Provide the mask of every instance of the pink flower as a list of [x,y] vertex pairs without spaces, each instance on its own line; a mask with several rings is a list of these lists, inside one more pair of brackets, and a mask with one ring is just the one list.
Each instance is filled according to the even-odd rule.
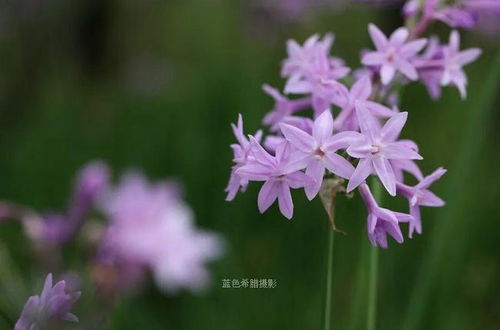
[[[239,113],[237,125],[231,124],[233,132],[239,144],[232,144],[231,147],[234,155],[233,160],[235,164],[232,168],[228,185],[225,189],[227,193],[226,201],[230,201],[234,199],[238,191],[244,192],[249,182],[237,175],[236,170],[247,162],[248,158],[253,156],[250,153],[250,144],[243,132],[243,120],[241,115]],[[260,141],[262,135],[262,131],[258,130],[255,135],[255,138]]]
[[65,281],[59,281],[53,287],[52,282],[52,274],[48,274],[46,278],[42,292],[40,296],[36,295],[30,297],[24,306],[23,310],[19,319],[16,323],[14,329],[19,330],[46,329],[55,329],[58,322],[63,321],[78,322],[78,318],[70,312],[71,307],[81,295],[80,291],[68,293],[66,290],[66,285]]
[[412,62],[416,54],[423,49],[428,40],[420,39],[412,41],[408,41],[409,33],[407,29],[403,27],[399,28],[391,34],[389,39],[373,24],[369,24],[369,32],[377,51],[367,52],[362,58],[363,65],[380,66],[380,74],[382,83],[386,85],[390,83],[394,77],[396,72],[400,72],[410,80],[417,80],[418,74]]
[[313,185],[309,185],[305,187],[305,191],[308,198],[312,200],[319,192],[325,171],[327,169],[334,174],[344,178],[349,178],[354,170],[353,165],[335,152],[341,148],[346,148],[358,137],[359,133],[355,132],[342,132],[333,136],[333,119],[330,111],[324,111],[314,122],[312,133],[311,135],[295,127],[285,124],[281,124],[281,130],[286,139],[298,150],[295,157],[299,159],[304,159],[307,164],[305,173],[315,181]]
[[319,55],[309,62],[307,68],[302,74],[291,76],[286,83],[284,91],[288,94],[311,94],[312,104],[316,117],[330,106],[338,90],[340,84],[337,80],[346,75],[349,71],[339,70],[331,66],[332,62],[325,56],[319,56]]
[[410,206],[410,213],[413,218],[410,222],[409,232],[409,236],[411,239],[414,231],[420,234],[422,233],[422,229],[420,211],[420,206],[439,207],[444,206],[445,202],[440,198],[430,191],[428,190],[429,186],[443,176],[446,172],[444,168],[439,168],[427,177],[421,179],[419,183],[413,187],[397,182],[397,193],[407,198]]
[[137,173],[128,173],[116,188],[110,191],[102,203],[102,207],[110,222],[103,241],[106,253],[112,255],[115,261],[128,263],[134,266],[146,268],[152,273],[159,287],[168,292],[174,292],[180,289],[186,289],[197,292],[207,286],[209,279],[209,274],[205,264],[219,257],[222,252],[222,240],[215,234],[197,229],[194,224],[192,211],[180,198],[176,190],[171,183],[163,182],[151,184],[141,175]]
[[334,41],[334,34],[326,34],[321,40],[318,34],[315,34],[307,39],[301,47],[295,40],[288,40],[287,43],[288,58],[284,60],[281,73],[283,77],[289,77],[296,76],[301,77],[309,71],[311,65],[316,62],[318,57],[327,58]]
[[273,109],[265,116],[263,120],[263,124],[270,126],[272,126],[272,129],[283,120],[283,118],[287,117],[293,114],[298,111],[303,110],[311,106],[311,99],[307,97],[305,98],[294,100],[290,100],[286,97],[281,94],[278,90],[266,84],[263,86],[263,90],[274,99],[275,105]]
[[355,131],[359,130],[359,126],[354,108],[356,103],[362,103],[374,115],[381,118],[388,118],[395,114],[394,111],[378,103],[369,100],[372,93],[372,85],[371,80],[367,74],[363,74],[351,87],[349,91],[344,85],[340,84],[337,86],[338,91],[333,99],[333,103],[341,108],[341,111],[335,119],[333,125],[334,131]]
[[399,225],[400,222],[411,222],[413,218],[411,215],[393,211],[378,206],[367,184],[364,183],[360,185],[359,190],[368,211],[367,224],[367,229],[370,242],[374,246],[379,246],[383,248],[388,248],[387,239],[387,235],[391,236],[400,244],[404,241]]
[[362,137],[348,147],[347,152],[350,156],[360,159],[356,168],[350,179],[346,190],[350,192],[362,183],[371,173],[375,172],[390,195],[395,196],[396,192],[396,182],[393,168],[389,160],[398,160],[423,159],[419,154],[404,143],[396,141],[407,119],[407,112],[402,112],[391,117],[382,128],[375,119],[362,104],[357,104],[356,109],[360,126]]
[[456,31],[452,31],[449,40],[449,44],[443,47],[443,51],[444,71],[441,80],[441,86],[453,85],[457,86],[463,99],[466,97],[466,92],[467,78],[462,68],[464,66],[476,60],[481,55],[481,49],[477,48],[473,48],[462,51],[459,50],[460,42],[460,34]]
[[303,157],[297,157],[296,153],[292,154],[290,144],[286,141],[277,146],[275,156],[268,153],[258,142],[255,138],[251,137],[252,151],[254,158],[245,165],[239,168],[236,173],[247,180],[258,181],[265,181],[258,195],[258,208],[261,213],[265,212],[277,199],[280,211],[286,218],[291,219],[293,215],[293,203],[291,195],[290,188],[295,189],[305,187],[313,183],[312,179],[301,171],[305,166],[307,160]]

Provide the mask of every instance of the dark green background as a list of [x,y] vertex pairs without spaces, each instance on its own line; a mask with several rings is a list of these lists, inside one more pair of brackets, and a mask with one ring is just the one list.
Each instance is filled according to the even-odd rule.
[[[75,171],[86,161],[97,158],[107,160],[116,174],[131,166],[141,168],[151,178],[177,177],[184,183],[185,197],[195,211],[198,225],[222,233],[228,245],[225,257],[212,265],[214,284],[206,295],[198,296],[185,293],[167,298],[150,286],[139,295],[118,301],[108,329],[319,329],[322,323],[328,222],[318,199],[308,203],[302,190],[294,192],[295,212],[292,222],[284,219],[275,208],[260,216],[255,201],[260,184],[251,184],[249,191],[230,203],[224,201],[232,154],[228,145],[234,141],[229,125],[242,112],[248,133],[260,128],[260,120],[273,103],[260,89],[265,82],[282,88],[284,82],[279,78],[280,64],[285,55],[285,42],[289,37],[302,41],[313,33],[335,32],[336,40],[332,53],[345,59],[351,67],[359,66],[359,49],[371,47],[366,25],[373,21],[387,32],[402,24],[397,8],[376,9],[358,4],[340,12],[322,12],[303,22],[285,23],[235,0],[109,1],[0,1],[0,199],[16,201],[43,211],[64,208]],[[424,160],[420,164],[426,174],[441,165],[450,170],[432,189],[449,203],[445,208],[423,210],[424,234],[399,245],[391,240],[390,249],[380,252],[378,329],[400,329],[409,312],[421,309],[423,318],[417,329],[496,329],[500,323],[500,273],[499,144],[498,83],[494,80],[487,89],[499,43],[472,32],[463,34],[463,47],[482,47],[484,56],[466,69],[469,76],[468,100],[461,102],[457,89],[445,88],[442,100],[431,102],[423,86],[415,83],[404,89],[401,108],[411,113],[403,136],[418,141]],[[337,224],[349,234],[336,237],[334,258],[333,323],[335,329],[361,329],[364,324],[365,300],[362,251],[366,249],[365,212],[358,196],[352,200],[338,199]],[[0,227],[0,306],[13,318],[17,318],[27,295],[39,292],[44,274],[39,270],[19,225],[12,223]],[[278,281],[277,289],[221,289],[223,278],[272,278]],[[75,313],[83,320],[91,317],[92,290],[85,287],[81,303],[76,304]],[[429,296],[420,303],[409,305],[417,284],[428,288]],[[68,267],[86,274],[73,247],[67,254]],[[386,200],[385,205],[406,211],[405,201]],[[433,30],[447,40],[448,29],[439,23]],[[354,303],[357,288],[362,298]]]

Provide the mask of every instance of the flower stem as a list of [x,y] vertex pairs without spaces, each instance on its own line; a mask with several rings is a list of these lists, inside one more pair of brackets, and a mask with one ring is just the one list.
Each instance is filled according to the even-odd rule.
[[326,286],[325,304],[324,319],[324,330],[331,330],[331,311],[332,289],[332,284],[333,262],[334,238],[334,230],[329,227],[328,230],[328,243],[327,247],[328,251],[327,267]]
[[[370,250],[368,261],[369,276],[368,281],[368,295],[367,299],[368,303],[367,309],[366,324],[366,330],[376,330],[377,291],[378,273],[378,247],[369,246]],[[379,204],[381,200],[382,192],[381,185],[374,179],[371,184],[371,189],[375,199]]]

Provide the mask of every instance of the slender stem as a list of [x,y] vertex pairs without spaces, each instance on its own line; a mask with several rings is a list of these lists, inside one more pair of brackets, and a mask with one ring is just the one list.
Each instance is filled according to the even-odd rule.
[[375,247],[371,247],[370,251],[369,262],[369,270],[370,268],[369,277],[368,302],[367,317],[367,323],[366,330],[376,330],[376,311],[377,289],[378,265],[378,249]]
[[334,238],[334,230],[331,228],[328,229],[329,234],[328,243],[328,258],[327,265],[326,288],[325,302],[324,325],[324,330],[330,330],[331,324],[331,311],[332,289],[332,284],[333,262]]
[[[368,261],[369,274],[368,283],[368,295],[367,299],[368,301],[366,323],[366,330],[375,330],[376,328],[377,295],[378,269],[378,248],[376,247],[370,246],[370,251]],[[379,204],[382,196],[382,192],[381,185],[374,179],[371,184],[371,189],[375,199]]]

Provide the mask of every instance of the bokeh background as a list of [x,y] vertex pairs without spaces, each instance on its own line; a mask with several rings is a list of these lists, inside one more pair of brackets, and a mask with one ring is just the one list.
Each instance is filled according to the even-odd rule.
[[[260,90],[263,82],[283,87],[279,74],[281,60],[285,57],[285,40],[292,38],[302,41],[313,33],[335,32],[336,40],[332,53],[345,59],[351,68],[359,65],[359,49],[372,46],[366,28],[370,21],[389,31],[403,24],[398,7],[337,4],[298,15],[253,1],[219,0],[70,0],[1,0],[0,5],[0,198],[30,205],[42,212],[65,207],[75,171],[88,160],[99,158],[107,161],[116,173],[131,166],[140,168],[151,178],[177,177],[183,182],[186,200],[194,209],[199,226],[220,232],[228,243],[225,257],[212,265],[213,283],[206,295],[183,294],[165,297],[151,285],[139,294],[119,301],[105,329],[318,329],[322,323],[328,222],[319,200],[308,203],[302,191],[294,191],[295,217],[289,222],[274,208],[260,216],[256,203],[259,184],[251,185],[249,191],[230,203],[224,201],[232,154],[229,145],[234,140],[229,125],[242,112],[247,131],[259,129],[262,116],[272,107],[272,100]],[[426,174],[442,165],[450,172],[432,189],[449,203],[442,209],[424,209],[424,234],[380,252],[378,329],[402,329],[410,324],[416,329],[497,329],[500,322],[500,221],[499,84],[492,65],[499,50],[498,37],[475,31],[463,33],[463,47],[482,47],[484,55],[466,69],[469,79],[468,99],[462,102],[455,88],[446,88],[441,101],[431,101],[422,85],[413,84],[404,89],[401,107],[411,113],[404,136],[418,142],[425,160],[420,163]],[[348,235],[336,235],[334,258],[333,319],[334,329],[360,329],[364,326],[366,279],[363,263],[368,242],[365,230],[365,212],[358,196],[350,200],[341,197],[337,207],[337,223]],[[0,226],[0,307],[16,319],[27,296],[40,291],[43,274],[39,271],[18,222]],[[269,278],[278,280],[276,289],[222,289],[221,280],[235,278]],[[83,320],[91,315],[92,288],[84,288],[82,302],[76,304],[75,313]],[[68,263],[86,276],[72,250],[67,253]],[[446,40],[449,29],[438,23],[432,30]],[[405,202],[399,200],[385,204],[405,211]],[[0,318],[0,330],[9,326]]]

